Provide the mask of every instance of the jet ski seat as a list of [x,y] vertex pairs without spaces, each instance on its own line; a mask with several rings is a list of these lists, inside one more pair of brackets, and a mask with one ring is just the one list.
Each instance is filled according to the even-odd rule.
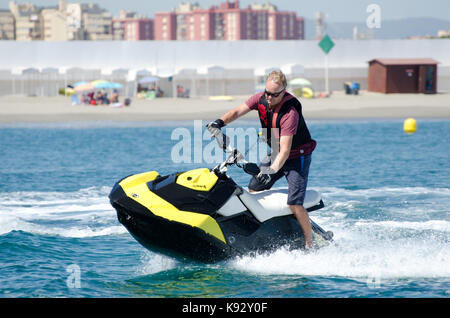
[[[251,193],[242,188],[242,192],[239,196],[242,203],[234,195],[218,212],[226,217],[235,213],[244,211],[248,208],[261,223],[273,217],[288,215],[292,213],[287,203],[288,189],[286,188],[280,188],[278,189],[272,189],[259,192]],[[320,194],[314,190],[306,190],[304,205],[305,209],[309,209],[322,204]]]
[[[288,188],[281,188],[279,189],[272,189],[260,192],[250,193],[245,190],[243,194],[240,197],[244,204],[251,204],[250,200],[256,201],[263,209],[251,209],[257,219],[262,222],[273,217],[293,214],[287,204]],[[319,192],[312,190],[306,190],[304,204],[305,210],[320,204],[321,198]]]

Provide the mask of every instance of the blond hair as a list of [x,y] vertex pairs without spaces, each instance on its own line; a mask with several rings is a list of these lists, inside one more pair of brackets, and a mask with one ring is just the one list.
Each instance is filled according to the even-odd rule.
[[285,89],[287,85],[287,81],[285,76],[282,71],[278,70],[274,70],[268,75],[267,80],[267,81],[269,80],[273,81],[273,82],[283,86]]

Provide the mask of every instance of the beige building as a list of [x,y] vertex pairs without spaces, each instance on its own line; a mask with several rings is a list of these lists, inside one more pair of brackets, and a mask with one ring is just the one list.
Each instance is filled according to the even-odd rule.
[[106,10],[101,8],[96,4],[88,3],[90,4],[81,4],[82,14],[81,19],[81,23],[84,33],[84,40],[113,40],[112,31],[112,17],[111,13]]
[[67,41],[68,37],[66,15],[64,11],[60,10],[60,8],[54,9],[43,9],[41,12],[43,24],[43,31],[42,35],[43,35],[42,39],[46,41]]
[[68,34],[68,40],[84,40],[85,35],[82,26],[82,7],[80,3],[71,3],[67,4],[66,11],[66,21],[67,25],[66,26]]
[[68,3],[64,0],[60,0],[60,8],[65,8],[67,40],[113,40],[112,31],[112,14],[106,10],[101,8],[96,4],[91,3],[87,4],[77,3]]
[[[9,38],[12,31],[12,39],[19,41],[43,40],[48,41],[87,40],[112,40],[112,17],[111,13],[95,4],[69,3],[65,0],[58,0],[58,6],[42,8],[29,3],[17,4],[11,0],[9,6],[11,15],[0,11],[0,39]],[[11,18],[13,22],[11,28]]]
[[0,10],[0,40],[14,40],[15,38],[15,22],[14,15],[8,10]]
[[41,8],[35,6],[35,5],[27,3],[21,4],[17,4],[10,0],[9,6],[10,10],[14,17],[15,21],[15,33],[17,41],[23,41],[42,40],[42,18],[40,14]]

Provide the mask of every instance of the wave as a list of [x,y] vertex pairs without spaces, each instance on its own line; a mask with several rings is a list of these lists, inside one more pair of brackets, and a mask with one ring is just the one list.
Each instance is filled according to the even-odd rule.
[[[316,188],[321,192],[326,203],[326,208],[311,213],[310,217],[324,228],[334,232],[334,242],[328,246],[309,253],[282,248],[270,253],[240,257],[224,262],[223,266],[248,274],[268,275],[318,276],[323,277],[352,279],[374,287],[398,283],[402,279],[428,278],[441,280],[450,278],[450,223],[448,211],[450,199],[450,190],[441,188],[418,188],[406,187],[400,188],[385,187],[372,189]],[[180,267],[186,264],[147,251],[137,269],[138,274],[147,275]],[[428,205],[433,205],[435,210],[424,212],[421,208]],[[443,200],[440,204],[435,204],[437,199]],[[418,220],[411,220],[410,215]]]
[[[386,187],[371,189],[350,189],[323,187],[315,189],[321,192],[325,203],[325,208],[311,213],[311,218],[323,228],[334,232],[334,243],[317,251],[310,253],[280,249],[273,253],[242,257],[227,262],[226,266],[243,271],[260,274],[313,275],[385,280],[402,277],[434,277],[441,278],[450,277],[450,221],[449,217],[450,189],[442,188],[408,187],[398,188]],[[111,187],[91,187],[72,192],[20,192],[0,193],[0,236],[13,231],[23,231],[36,234],[78,238],[125,234],[126,230],[117,220],[115,211],[109,203],[108,197]],[[146,251],[136,271],[139,274],[148,274],[171,269],[181,265],[176,261]]]
[[184,266],[184,264],[179,262],[175,259],[167,256],[148,251],[144,251],[141,257],[139,264],[135,267],[135,271],[136,275],[140,276],[144,276],[154,274],[160,272],[167,271],[176,268],[181,264]]
[[450,233],[450,221],[442,220],[431,220],[429,221],[418,222],[398,221],[386,221],[372,222],[360,221],[355,223],[356,226],[368,226],[368,222],[373,227],[381,227],[387,230],[398,229],[407,229],[420,231],[424,231],[429,230]]
[[444,188],[404,187],[400,188],[386,187],[371,189],[349,189],[324,187],[315,189],[320,191],[325,202],[325,208],[311,213],[310,217],[325,229],[334,231],[334,243],[317,251],[310,253],[280,249],[273,253],[242,257],[228,262],[231,266],[242,271],[268,275],[277,274],[311,276],[345,277],[371,281],[386,282],[392,279],[417,277],[436,278],[450,278],[450,221],[449,217],[450,189]]
[[273,253],[254,256],[247,256],[230,261],[230,265],[240,271],[271,275],[275,274],[290,275],[342,277],[364,279],[387,280],[398,278],[412,278],[416,277],[439,278],[448,278],[450,274],[450,269],[448,265],[450,261],[450,254],[447,243],[438,243],[424,239],[415,239],[411,240],[399,239],[395,241],[389,240],[372,241],[366,240],[355,241],[341,238],[340,242],[310,253],[299,251],[289,251],[285,249],[280,249]]
[[344,196],[363,197],[367,198],[372,197],[386,196],[395,197],[401,197],[407,195],[434,195],[439,196],[446,197],[450,199],[450,188],[442,188],[420,187],[383,187],[363,189],[353,189],[333,187],[316,187],[317,190],[324,194],[325,193],[332,196]]
[[108,197],[111,187],[90,187],[79,191],[69,192],[22,192],[0,193],[0,235],[15,231],[22,231],[36,234],[80,238],[127,233],[125,229],[118,223],[115,211],[109,203]]

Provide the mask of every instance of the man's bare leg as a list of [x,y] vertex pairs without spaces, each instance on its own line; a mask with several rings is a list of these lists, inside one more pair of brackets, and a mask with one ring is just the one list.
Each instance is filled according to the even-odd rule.
[[[289,205],[289,207],[299,223],[304,235],[305,243],[305,248],[311,248],[313,245],[312,234],[312,230],[310,221],[308,213],[304,207],[300,205]],[[258,192],[260,191],[255,191],[249,188],[249,192],[252,193]]]
[[312,243],[312,232],[311,225],[308,213],[304,207],[300,205],[289,205],[290,208],[293,213],[298,221],[303,232],[305,241],[305,248],[309,248],[313,246]]

